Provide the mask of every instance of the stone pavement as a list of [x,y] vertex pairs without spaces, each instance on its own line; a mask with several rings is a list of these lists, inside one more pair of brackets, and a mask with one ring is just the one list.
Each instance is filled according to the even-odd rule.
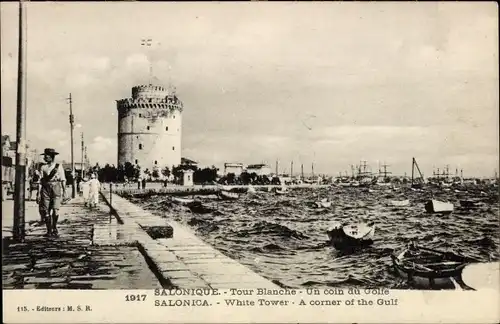
[[62,206],[58,229],[59,238],[44,238],[45,226],[36,224],[39,219],[38,208],[34,201],[26,201],[26,240],[22,243],[14,243],[11,239],[11,232],[13,221],[13,200],[2,201],[2,231],[3,247],[2,264],[3,289],[34,289],[38,288],[49,289],[142,289],[161,288],[162,286],[151,270],[132,238],[136,230],[117,224],[115,217],[110,217],[108,207],[101,203],[97,209],[91,210],[83,206],[83,198],[77,197],[68,203]]

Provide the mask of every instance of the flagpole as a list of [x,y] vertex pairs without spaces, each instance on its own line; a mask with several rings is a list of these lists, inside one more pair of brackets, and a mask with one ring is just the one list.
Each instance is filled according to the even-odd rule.
[[16,165],[15,180],[14,203],[13,237],[14,241],[24,241],[25,235],[25,203],[26,181],[26,117],[27,113],[26,98],[27,85],[26,78],[26,43],[27,39],[26,10],[24,0],[19,0],[19,30],[18,73],[17,96],[16,136],[17,145],[16,150]]

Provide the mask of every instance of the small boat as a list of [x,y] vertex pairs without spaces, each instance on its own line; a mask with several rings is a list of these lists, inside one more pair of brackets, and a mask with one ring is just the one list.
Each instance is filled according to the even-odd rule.
[[410,203],[409,199],[405,199],[407,200],[399,200],[401,201],[395,200],[391,200],[389,203],[390,206],[397,207],[405,207],[410,205]]
[[345,225],[338,222],[335,222],[330,228],[327,232],[330,242],[335,248],[340,250],[351,247],[362,246],[367,246],[373,243],[373,238],[375,229],[375,225],[372,223],[364,223],[364,222]]
[[236,193],[224,190],[222,190],[219,192],[219,196],[221,199],[228,200],[235,200],[239,198],[239,195]]
[[332,206],[332,202],[327,200],[329,199],[328,198],[324,198],[319,201],[317,201],[313,204],[317,207],[320,208],[330,208]]
[[445,252],[419,246],[410,242],[409,246],[399,253],[391,255],[395,272],[401,277],[407,279],[411,286],[415,288],[428,289],[454,289],[469,288],[462,281],[461,274],[464,267],[475,260],[450,252]]
[[454,207],[452,203],[439,201],[434,199],[428,201],[425,205],[425,210],[429,213],[443,213],[443,214],[447,213],[451,213],[454,209]]
[[276,188],[275,193],[280,195],[284,194],[288,192],[287,188],[284,186],[280,188],[278,188],[280,189]]
[[189,199],[176,197],[172,197],[172,201],[176,203],[182,204],[186,204],[193,203],[194,201],[194,199]]

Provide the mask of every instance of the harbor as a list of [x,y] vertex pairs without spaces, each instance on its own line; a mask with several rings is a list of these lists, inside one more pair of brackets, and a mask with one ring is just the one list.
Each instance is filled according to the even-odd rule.
[[[86,4],[88,11],[72,6],[38,6],[23,1],[2,5],[2,16],[8,31],[2,44],[2,118],[2,190],[4,286],[7,290],[60,289],[78,290],[149,289],[239,289],[340,291],[344,289],[386,291],[480,290],[498,283],[482,281],[498,274],[499,255],[498,97],[494,39],[497,22],[487,10],[468,4],[470,11],[448,4],[412,12],[392,3],[386,10],[345,11],[347,7],[309,7],[307,22],[302,8],[294,4],[266,15],[254,6],[243,14],[230,4],[217,5],[213,11],[199,7],[159,7],[143,11],[102,9]],[[477,58],[463,49],[474,48]],[[470,12],[470,22],[462,15]]]

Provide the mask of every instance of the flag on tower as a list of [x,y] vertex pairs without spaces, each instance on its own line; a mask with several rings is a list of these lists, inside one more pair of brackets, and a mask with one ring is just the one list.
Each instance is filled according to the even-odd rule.
[[141,45],[146,46],[151,46],[152,44],[152,39],[142,39],[141,41]]

